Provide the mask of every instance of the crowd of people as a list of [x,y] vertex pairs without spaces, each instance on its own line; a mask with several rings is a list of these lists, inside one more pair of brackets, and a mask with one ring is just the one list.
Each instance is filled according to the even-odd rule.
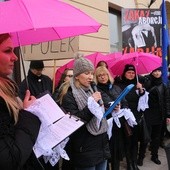
[[[66,145],[65,149],[70,159],[69,161],[62,159],[62,170],[120,170],[120,162],[126,157],[127,170],[138,170],[143,165],[143,161],[148,145],[151,153],[151,159],[155,164],[160,165],[161,163],[158,152],[160,146],[163,142],[165,136],[170,138],[169,133],[166,129],[166,123],[170,123],[170,82],[167,87],[163,82],[161,76],[162,74],[161,67],[157,68],[147,75],[143,76],[137,74],[135,66],[130,64],[125,65],[122,75],[113,78],[109,70],[106,62],[102,61],[95,68],[92,62],[84,57],[82,54],[76,54],[73,69],[66,69],[61,77],[61,81],[53,93],[52,90],[52,80],[47,76],[42,74],[44,66],[43,61],[31,61],[27,78],[21,82],[18,88],[15,82],[7,77],[13,73],[14,64],[18,59],[14,52],[14,48],[9,34],[1,34],[0,37],[0,133],[0,154],[1,158],[0,165],[0,169],[15,170],[46,170],[59,169],[59,162],[53,167],[48,161],[47,165],[42,158],[37,159],[33,151],[33,147],[37,138],[41,124],[40,120],[33,114],[25,110],[29,106],[46,91],[52,96],[55,101],[62,109],[66,113],[76,116],[85,122],[85,124],[69,136],[69,140]],[[104,118],[103,115],[126,87],[131,84],[135,85],[130,91],[116,106],[110,115]],[[146,130],[150,136],[149,140],[144,140]],[[146,125],[144,130],[142,121],[145,121]]]

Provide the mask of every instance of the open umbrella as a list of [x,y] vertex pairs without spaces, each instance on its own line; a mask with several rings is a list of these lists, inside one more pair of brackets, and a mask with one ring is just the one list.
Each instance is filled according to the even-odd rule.
[[110,69],[113,74],[116,75],[122,75],[124,68],[126,64],[130,64],[134,65],[137,71],[137,74],[144,74],[148,73],[157,68],[161,66],[161,58],[155,55],[149,53],[137,52],[133,52],[135,53],[130,53],[122,55],[121,59],[114,63]]
[[[12,0],[4,2],[0,2],[0,21],[1,25],[0,30],[0,34],[5,33],[11,33],[13,42],[15,47],[20,46],[28,45],[37,43],[55,40],[62,39],[87,33],[97,32],[101,25],[93,19],[83,12],[76,8],[70,5],[60,1],[56,0]],[[22,55],[23,55],[21,47],[21,58],[23,69],[24,75],[27,81],[23,59]]]
[[83,12],[76,8],[66,3],[56,0],[12,0],[4,2],[0,2],[0,21],[1,25],[0,30],[0,34],[5,33],[11,33],[14,42],[14,46],[19,46],[28,45],[41,42],[56,40],[88,33],[97,32],[101,25],[93,19]]
[[[108,65],[109,70],[112,65],[113,65],[114,61],[118,60],[119,57],[121,57],[121,53],[120,52],[114,53],[109,54],[105,55],[98,52],[96,52],[89,55],[86,55],[85,58],[89,59],[94,65],[96,67],[99,61],[105,61]],[[55,85],[57,85],[61,77],[61,76],[65,69],[69,68],[73,68],[74,60],[73,58],[72,60],[67,63],[59,68],[60,69],[57,69],[55,76]]]

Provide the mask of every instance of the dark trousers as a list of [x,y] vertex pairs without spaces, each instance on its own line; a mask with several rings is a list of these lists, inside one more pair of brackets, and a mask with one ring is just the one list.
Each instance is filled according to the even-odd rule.
[[139,126],[140,125],[136,125],[133,129],[132,131],[133,133],[132,137],[131,135],[131,139],[130,148],[128,149],[130,152],[130,156],[132,161],[136,163],[137,162],[138,148],[138,136],[140,131]]
[[162,124],[157,124],[159,125],[153,125],[149,128],[149,132],[151,135],[151,154],[152,156],[157,158],[158,156],[158,151],[160,143],[160,139],[161,135]]
[[[159,125],[148,125],[148,130],[151,137],[150,147],[151,149],[151,155],[156,158],[158,158],[158,152],[160,141],[161,134],[162,124],[157,124]],[[147,144],[141,141],[140,144],[139,154],[139,158],[143,159],[145,156],[147,145]]]
[[120,165],[120,161],[124,158],[122,157],[126,157],[127,165],[132,164],[130,163],[134,162],[132,163],[137,162],[138,136],[138,126],[136,126],[133,128],[128,127],[132,130],[132,135],[128,132],[126,131],[129,131],[125,126],[123,118],[119,120],[122,120],[121,125],[123,126],[120,128],[116,128],[117,125],[113,124],[113,126],[114,130],[112,131],[113,137],[110,141],[111,159],[111,169],[114,170],[119,170]]

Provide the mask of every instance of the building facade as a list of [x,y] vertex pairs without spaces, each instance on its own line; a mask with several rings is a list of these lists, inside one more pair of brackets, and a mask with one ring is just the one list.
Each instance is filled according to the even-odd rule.
[[[34,52],[28,53],[30,47],[26,47],[25,50],[26,51],[24,55],[26,60],[37,59],[41,59],[45,60],[45,69],[44,73],[48,75],[53,79],[56,69],[64,64],[74,57],[74,52],[78,51],[85,54],[88,54],[96,52],[100,52],[104,54],[110,53],[112,52],[121,51],[122,47],[122,39],[121,16],[121,8],[160,8],[162,0],[157,0],[150,5],[151,0],[93,0],[64,0],[65,2],[70,4],[78,8],[86,13],[97,21],[102,24],[102,25],[98,32],[96,33],[87,34],[74,37],[75,39],[74,48],[77,49],[70,52],[66,51],[57,51],[56,54],[49,51],[42,54],[43,49],[45,52],[49,44],[45,43],[33,48],[35,48]],[[170,0],[166,1],[168,20],[170,17]],[[66,46],[68,39],[64,40],[58,42],[61,50],[61,45],[63,41]],[[28,69],[29,61],[25,62],[26,67],[26,71]],[[23,79],[23,75],[21,70],[21,79]],[[170,29],[170,24],[169,27]]]

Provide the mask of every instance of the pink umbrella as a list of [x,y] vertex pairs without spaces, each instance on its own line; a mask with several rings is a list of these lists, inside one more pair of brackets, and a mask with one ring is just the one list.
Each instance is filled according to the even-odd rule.
[[137,71],[137,74],[144,74],[148,73],[157,68],[161,66],[161,58],[155,55],[148,53],[139,52],[136,52],[132,53],[124,54],[121,58],[121,59],[114,63],[110,69],[113,74],[116,75],[122,75],[124,68],[126,64],[131,64],[135,66]]
[[[0,21],[1,25],[0,30],[0,34],[5,33],[11,33],[14,44],[15,47],[33,44],[43,42],[55,40],[62,39],[87,33],[97,32],[102,24],[98,23],[93,19],[83,12],[76,8],[70,5],[60,1],[56,0],[11,0],[4,2],[0,2]],[[24,67],[22,48],[21,51],[21,59],[25,78],[26,78],[25,67]]]
[[76,8],[70,5],[60,1],[56,0],[11,0],[4,2],[0,2],[0,21],[1,25],[0,30],[0,34],[5,33],[11,33],[13,41],[15,46],[24,45],[28,45],[41,42],[56,40],[88,33],[97,32],[102,24],[98,23],[93,19],[83,12]]
[[[102,54],[98,52],[85,56],[85,58],[89,59],[94,65],[96,67],[99,61],[105,61],[108,65],[109,70],[110,68],[113,64],[114,61],[121,56],[121,53],[114,53],[106,55]],[[74,59],[72,60],[59,68],[56,72],[55,77],[55,85],[57,85],[61,77],[61,76],[65,69],[69,68],[73,68],[74,60]]]

